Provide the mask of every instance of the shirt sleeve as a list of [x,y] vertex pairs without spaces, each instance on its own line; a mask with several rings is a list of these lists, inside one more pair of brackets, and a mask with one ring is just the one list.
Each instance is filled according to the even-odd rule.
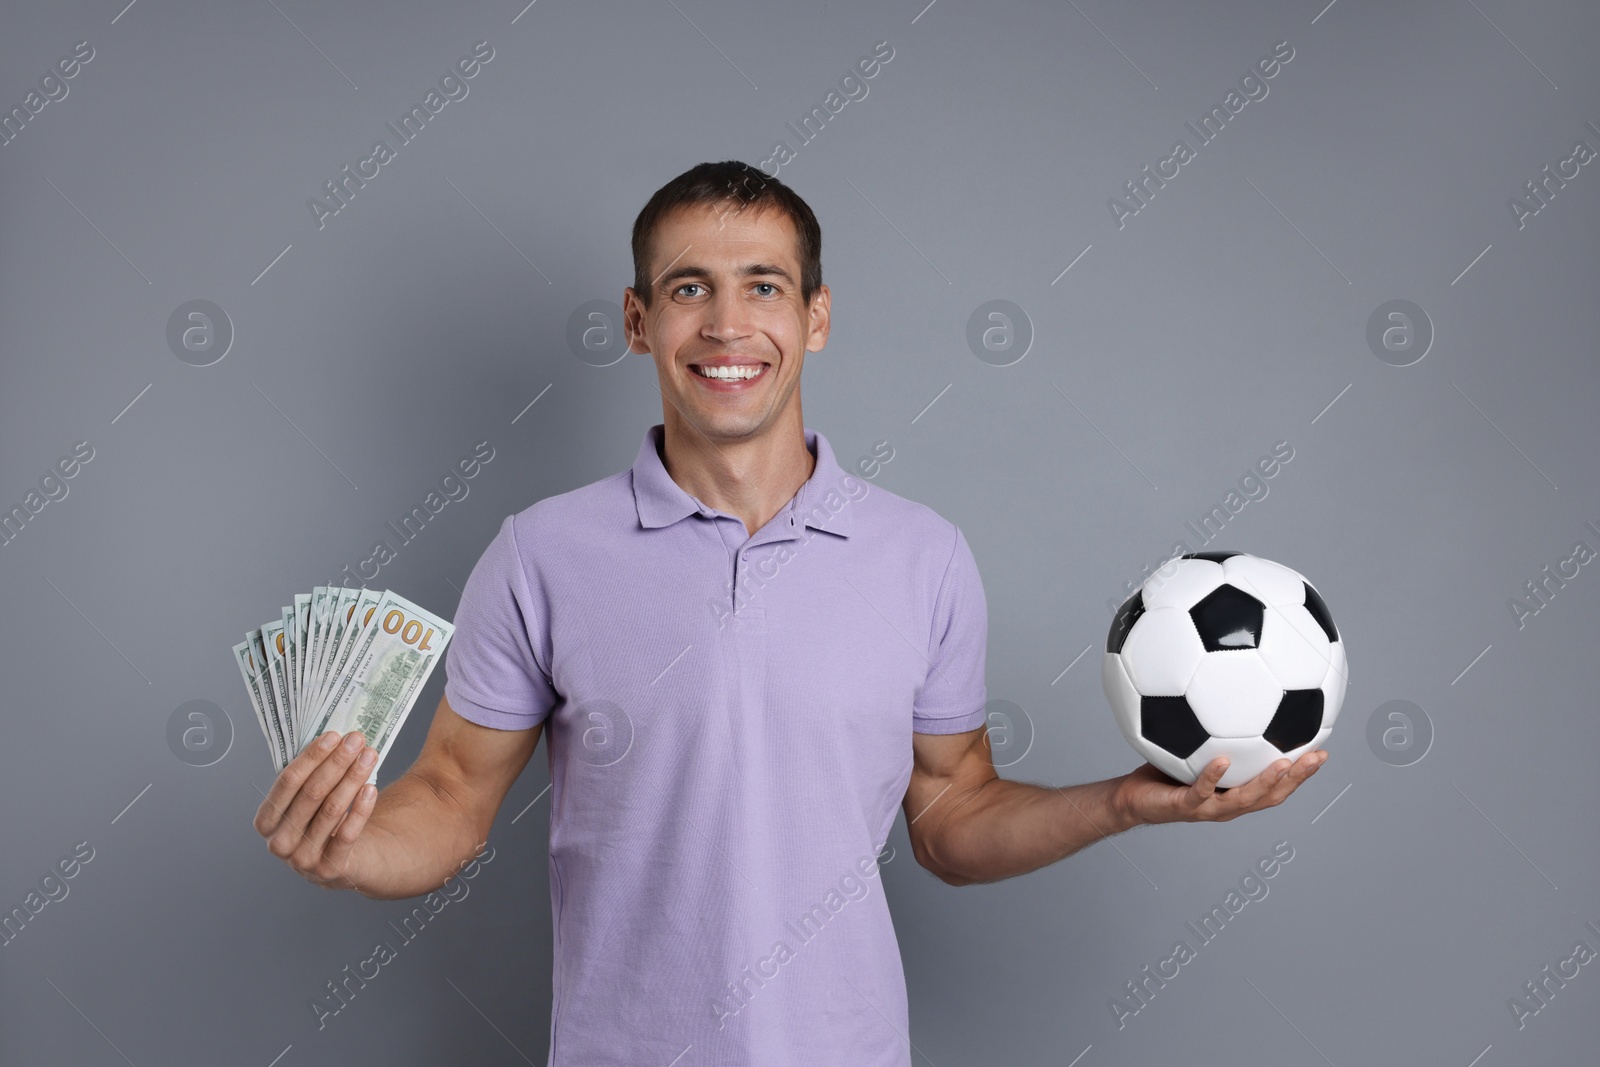
[[508,516],[468,577],[456,614],[454,635],[447,650],[445,696],[453,710],[471,722],[496,729],[515,730],[529,729],[545,720],[560,698],[535,649],[546,649],[544,663],[548,663],[548,606],[531,590],[516,539],[515,516]]
[[986,697],[985,674],[987,634],[987,605],[980,575],[969,545],[957,527],[954,546],[936,600],[930,643],[928,673],[913,702],[913,732],[943,734],[966,732],[982,726],[986,720]]

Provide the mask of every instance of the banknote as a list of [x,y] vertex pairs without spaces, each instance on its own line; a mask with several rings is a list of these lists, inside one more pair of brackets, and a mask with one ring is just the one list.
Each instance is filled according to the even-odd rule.
[[290,754],[298,751],[293,721],[292,695],[288,687],[287,658],[287,647],[285,643],[283,622],[279,619],[265,624],[261,628],[266,656],[265,668],[269,687],[273,693],[281,730]]
[[372,616],[383,593],[375,590],[360,589],[345,615],[343,630],[323,672],[321,686],[307,717],[308,728],[313,736],[318,736],[326,729],[328,703],[332,698],[332,689],[351,667],[351,657],[362,630],[370,624]]
[[304,690],[305,704],[308,709],[315,698],[315,691],[320,681],[320,673],[325,657],[329,634],[334,621],[333,617],[337,606],[338,587],[316,587],[312,593],[311,608],[312,621],[309,630],[309,645],[307,669],[308,678]]
[[316,678],[308,704],[308,719],[313,718],[320,702],[324,681],[332,672],[330,665],[337,655],[341,641],[355,613],[356,606],[365,590],[353,588],[329,587],[329,616],[326,621],[316,668]]
[[344,732],[360,730],[379,754],[371,771],[373,781],[393,739],[399,731],[453,633],[453,624],[428,612],[395,593],[386,591],[360,634],[352,655],[353,667],[348,666],[325,703],[323,728]]
[[276,771],[281,771],[299,751],[327,730],[360,730],[378,754],[368,780],[375,782],[378,770],[453,634],[454,625],[394,592],[320,585],[310,593],[295,594],[274,620],[246,633],[245,640],[231,648]]
[[277,695],[271,680],[271,673],[267,668],[266,643],[261,630],[257,628],[246,635],[253,661],[252,668],[257,674],[267,730],[275,742],[272,753],[280,771],[287,762],[289,748],[279,709]]
[[310,594],[296,594],[293,598],[293,615],[295,623],[295,664],[294,683],[297,706],[303,704],[309,616]]
[[325,621],[327,586],[316,586],[308,598],[307,619],[302,686],[302,705],[308,702],[310,686],[315,677],[321,624]]
[[281,609],[283,627],[281,632],[282,650],[284,665],[286,700],[292,712],[298,707],[299,699],[297,688],[297,668],[298,650],[296,640],[298,629],[295,607],[292,602]]
[[233,653],[246,685],[249,696],[263,734],[266,738],[275,766],[279,769],[287,763],[287,751],[282,738],[270,727],[265,708],[265,698],[262,691],[263,682],[256,654],[252,650],[252,641],[248,639],[233,647]]

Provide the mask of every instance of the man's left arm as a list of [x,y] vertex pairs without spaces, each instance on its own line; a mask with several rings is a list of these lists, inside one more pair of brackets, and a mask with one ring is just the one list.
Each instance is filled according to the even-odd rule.
[[956,886],[1004,879],[1049,865],[1103,838],[1141,825],[1177,821],[1228,821],[1240,815],[1279,804],[1315,771],[1326,757],[1324,749],[1306,753],[1291,765],[1287,759],[1277,760],[1251,781],[1220,793],[1215,786],[1229,764],[1225,756],[1212,761],[1193,785],[1180,785],[1148,763],[1125,775],[1100,781],[1057,788],[1001,779],[993,766],[985,726],[954,734],[913,733],[913,770],[903,804],[914,854],[920,864],[948,883]]
[[1283,802],[1328,756],[1324,750],[1305,753],[1293,765],[1286,759],[1276,760],[1251,781],[1221,792],[1216,785],[1229,765],[1226,756],[1212,760],[1192,785],[1180,785],[1147,762],[1124,776],[1057,788],[1000,779],[993,765],[981,712],[986,704],[987,607],[980,574],[969,545],[958,528],[935,601],[927,678],[913,701],[913,769],[903,803],[915,857],[922,865],[953,886],[993,881],[1029,872],[1059,860],[1100,839],[1144,824],[1180,821],[1224,821]]

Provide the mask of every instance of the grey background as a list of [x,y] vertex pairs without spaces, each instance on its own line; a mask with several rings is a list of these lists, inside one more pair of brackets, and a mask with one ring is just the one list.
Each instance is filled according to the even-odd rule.
[[[1589,965],[1519,1030],[1507,1001],[1597,925],[1595,655],[1600,579],[1589,565],[1520,630],[1506,602],[1600,523],[1596,463],[1596,165],[1587,166],[1520,230],[1506,202],[1600,123],[1597,9],[1579,2],[1112,4],[742,4],[705,0],[627,5],[142,3],[14,7],[0,35],[0,106],[10,110],[79,39],[96,55],[0,154],[0,504],[9,509],[80,439],[96,456],[0,555],[6,730],[0,752],[0,904],[8,911],[80,840],[96,856],[0,955],[0,1063],[543,1063],[549,1024],[548,776],[541,750],[510,794],[490,838],[497,856],[430,928],[319,1033],[307,1002],[409,908],[304,884],[269,854],[249,822],[273,775],[228,647],[295,593],[352,565],[479,439],[497,457],[376,580],[443,614],[504,514],[625,468],[662,405],[647,356],[592,367],[566,346],[567,317],[587,300],[621,301],[632,218],[657,186],[700,160],[760,160],[881,39],[894,58],[780,173],[820,216],[835,331],[804,373],[805,416],[848,464],[888,440],[895,454],[874,481],[959,523],[980,561],[991,613],[989,695],[1021,707],[1034,739],[1006,776],[1057,784],[1103,779],[1136,766],[1099,691],[1106,606],[1281,439],[1295,456],[1213,544],[1287,562],[1319,584],[1348,642],[1352,681],[1325,767],[1284,806],[1227,823],[1140,828],[1024,878],[955,890],[914,866],[900,821],[884,876],[903,950],[918,1064],[1570,1064],[1594,1058],[1600,978]],[[496,51],[470,86],[319,232],[306,204],[481,39]],[[1270,888],[1120,1030],[1108,1004],[1280,840],[1296,850]],[[1106,205],[1282,39],[1296,56],[1196,159],[1119,230]],[[219,303],[237,334],[220,363],[188,366],[165,343],[168,315],[192,298]],[[1391,298],[1417,302],[1437,334],[1420,363],[1388,366],[1366,346],[1367,317]],[[967,348],[967,317],[991,298],[1024,308],[1035,338],[1021,362],[995,368]],[[167,747],[168,717],[190,699],[224,708],[235,738],[221,762],[193,768]],[[1365,740],[1368,718],[1391,699],[1423,707],[1436,734],[1424,760],[1392,767]],[[415,758],[444,679],[437,672],[383,772],[387,783]]]

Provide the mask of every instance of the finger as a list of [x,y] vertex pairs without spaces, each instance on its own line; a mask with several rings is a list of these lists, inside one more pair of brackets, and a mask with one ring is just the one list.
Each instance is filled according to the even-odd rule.
[[328,837],[344,816],[361,785],[365,783],[377,753],[369,746],[363,749],[355,760],[351,762],[343,775],[317,810],[292,858],[292,862],[297,866],[312,867],[322,855]]
[[1281,804],[1293,791],[1311,775],[1326,757],[1326,752],[1304,754],[1292,764],[1276,762],[1259,776],[1262,781],[1260,796],[1254,800],[1248,810],[1256,810]]
[[1288,795],[1315,773],[1326,760],[1328,753],[1323,750],[1303,754],[1280,780],[1273,791],[1280,794],[1280,798]]
[[349,860],[355,842],[364,828],[375,807],[378,791],[375,784],[363,784],[356,794],[354,802],[330,838],[325,854],[327,862],[343,872]]
[[270,839],[271,852],[286,860],[298,848],[308,826],[317,811],[344,775],[349,765],[358,755],[365,739],[361,731],[352,731],[330,752],[326,753],[313,768],[291,800],[277,830]]
[[290,804],[306,779],[316,768],[338,740],[337,732],[329,731],[320,736],[289,762],[278,775],[258,809],[253,824],[258,833],[265,837],[271,837],[276,831],[287,813]]
[[1270,765],[1253,778],[1243,784],[1218,793],[1199,817],[1213,821],[1229,821],[1239,815],[1265,805],[1262,800],[1289,762],[1280,760]]
[[1282,795],[1275,796],[1275,791],[1286,777],[1291,765],[1287,759],[1279,759],[1270,764],[1254,778],[1237,789],[1229,799],[1233,802],[1228,811],[1229,817],[1275,804]]
[[1184,800],[1187,807],[1191,810],[1197,809],[1215,795],[1217,783],[1231,764],[1227,757],[1219,756],[1209,762],[1192,785]]

